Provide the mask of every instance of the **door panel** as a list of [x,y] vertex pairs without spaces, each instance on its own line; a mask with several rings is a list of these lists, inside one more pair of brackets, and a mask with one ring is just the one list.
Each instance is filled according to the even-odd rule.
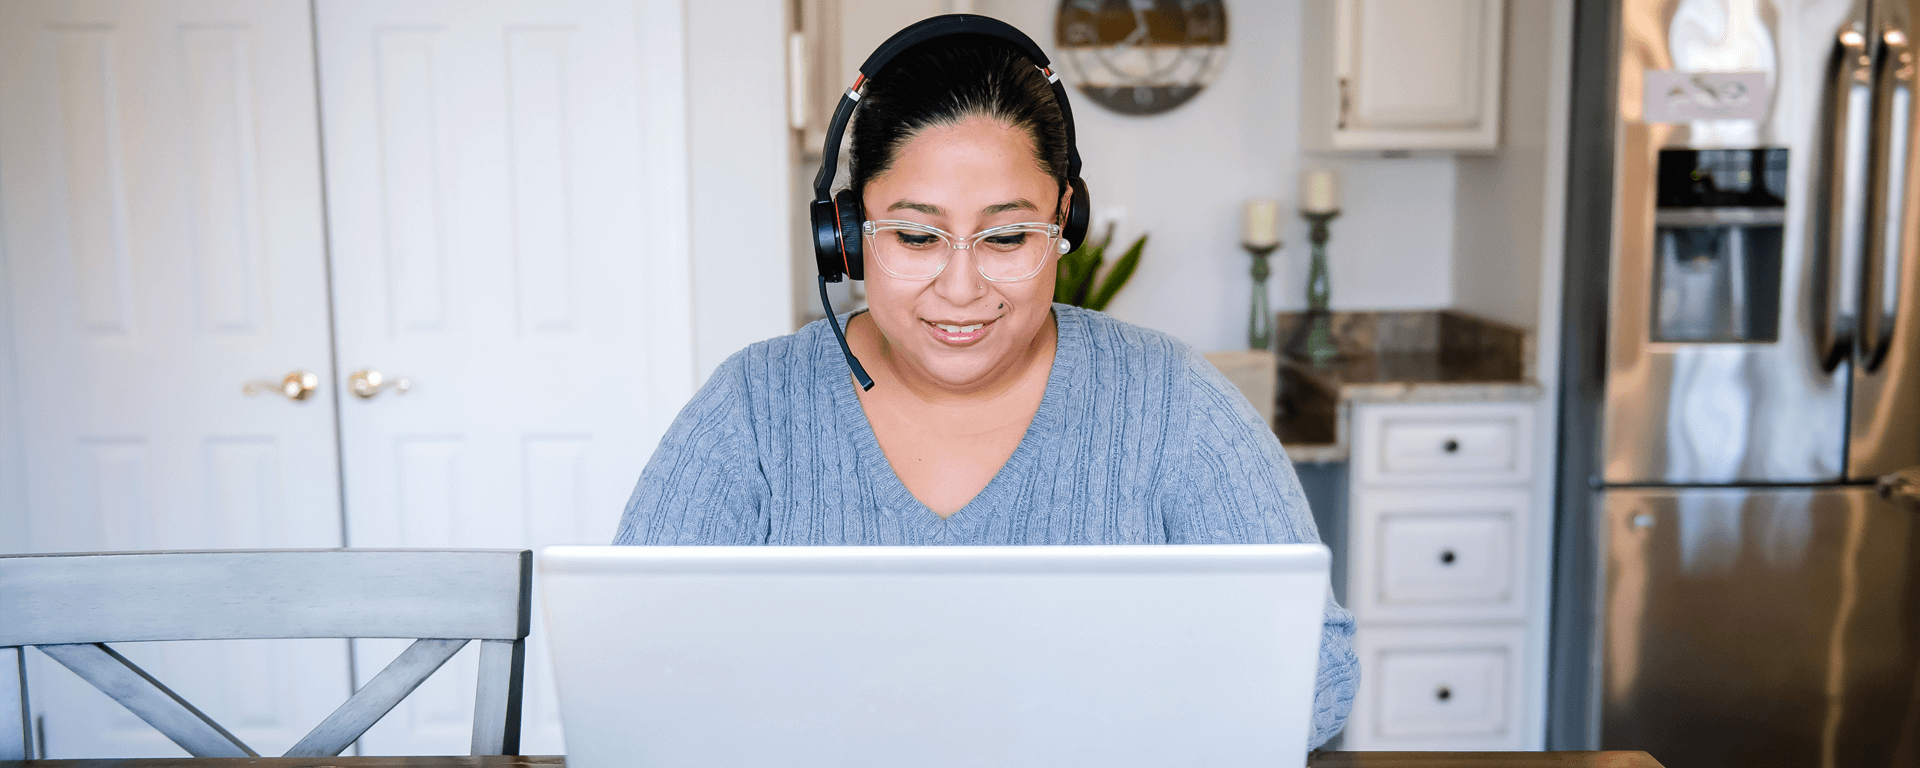
[[[1920,463],[1920,152],[1915,151],[1911,133],[1920,122],[1920,99],[1911,98],[1915,75],[1910,68],[1885,72],[1888,87],[1899,81],[1907,83],[1905,98],[1887,98],[1888,110],[1905,109],[1879,124],[1891,138],[1877,161],[1885,171],[1881,191],[1887,210],[1883,239],[1875,240],[1861,283],[1861,331],[1853,366],[1853,385],[1848,450],[1848,477],[1867,481]],[[1920,31],[1920,0],[1877,0],[1874,5],[1875,28],[1903,30],[1909,38]]]
[[1914,710],[1920,629],[1920,593],[1912,564],[1920,538],[1914,514],[1878,500],[1869,487],[1754,489],[1614,489],[1602,493],[1607,532],[1601,749],[1644,749],[1669,765],[1811,766],[1911,766],[1920,755],[1920,713]]
[[[684,223],[654,217],[649,201],[686,195],[670,165],[685,162],[677,134],[660,132],[662,114],[678,102],[642,90],[658,83],[641,35],[678,34],[679,21],[635,18],[660,11],[617,0],[482,3],[350,0],[317,6],[330,233],[340,360],[346,372],[372,368],[411,387],[341,400],[348,540],[357,547],[518,547],[608,541],[639,470],[688,392],[692,377],[686,317],[685,252],[668,248]],[[465,753],[472,700],[472,657],[458,657],[361,741],[369,754]],[[536,754],[563,750],[538,622],[529,644],[524,750]],[[363,679],[400,646],[370,641],[358,644]]]
[[[310,25],[306,3],[295,0],[163,0],[152,2],[7,2],[0,7],[0,221],[4,221],[5,299],[20,409],[26,531],[0,544],[0,552],[339,546],[341,535],[332,392],[325,384],[305,401],[292,401],[271,389],[246,397],[242,384],[303,369],[331,379]],[[288,747],[349,694],[345,642],[269,641],[221,647],[191,644],[128,647],[125,652],[261,751]],[[57,665],[31,652],[33,702],[54,757],[180,754],[176,747]]]
[[1348,123],[1359,130],[1473,129],[1482,114],[1482,102],[1493,94],[1482,93],[1487,16],[1499,11],[1482,0],[1441,0],[1415,4],[1356,0],[1345,11],[1350,13],[1354,39],[1346,41],[1341,73],[1351,80],[1352,103]]
[[[1825,316],[1813,293],[1827,275],[1813,245],[1823,232],[1819,200],[1827,174],[1820,126],[1831,95],[1824,78],[1840,26],[1864,20],[1865,0],[1720,2],[1713,0],[1623,0],[1617,102],[1620,113],[1602,449],[1604,479],[1610,483],[1740,484],[1747,482],[1826,482],[1841,479],[1846,438],[1846,369],[1826,370],[1816,332]],[[1657,205],[1661,151],[1784,148],[1785,184],[1776,184],[1771,167],[1714,176],[1713,185],[1783,191],[1784,208],[1664,208]],[[1686,227],[1681,220],[1689,213],[1785,217],[1777,248],[1756,248],[1774,257],[1727,284],[1656,280],[1656,270],[1668,264],[1700,266],[1734,261],[1697,258],[1712,252],[1662,247],[1704,227]],[[1651,77],[1664,72],[1764,72],[1769,93],[1763,118],[1658,122],[1644,111]],[[1677,306],[1726,308],[1763,303],[1769,293],[1779,298],[1765,319],[1774,321],[1777,338],[1758,333],[1744,341],[1663,341],[1655,316]],[[1676,270],[1676,278],[1714,278],[1716,272]],[[1756,285],[1750,298],[1738,289]]]

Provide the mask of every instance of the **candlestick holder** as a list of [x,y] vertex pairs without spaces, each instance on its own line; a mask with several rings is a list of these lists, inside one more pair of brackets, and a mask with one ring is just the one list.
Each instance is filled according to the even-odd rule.
[[1330,289],[1325,246],[1330,237],[1329,222],[1339,215],[1338,209],[1324,212],[1302,212],[1302,216],[1310,222],[1309,239],[1311,246],[1310,270],[1306,288],[1307,308],[1305,320],[1290,341],[1286,351],[1290,356],[1310,362],[1317,367],[1324,367],[1339,354],[1332,335],[1329,302]]
[[1268,256],[1281,246],[1277,241],[1271,244],[1259,245],[1243,243],[1243,248],[1253,256],[1251,272],[1253,283],[1251,298],[1251,311],[1248,329],[1249,349],[1266,350],[1272,346],[1274,329],[1274,318],[1270,309],[1266,282],[1271,273]]

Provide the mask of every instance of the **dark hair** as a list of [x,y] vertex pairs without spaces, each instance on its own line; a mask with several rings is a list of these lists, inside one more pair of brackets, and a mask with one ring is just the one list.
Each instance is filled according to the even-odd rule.
[[987,36],[963,35],[932,40],[903,52],[869,80],[853,122],[849,155],[851,189],[858,195],[871,179],[889,170],[902,147],[926,128],[955,124],[972,117],[988,117],[1024,131],[1033,140],[1036,164],[1065,190],[1068,161],[1068,141],[1065,120],[1046,76],[1019,49],[1004,41]]

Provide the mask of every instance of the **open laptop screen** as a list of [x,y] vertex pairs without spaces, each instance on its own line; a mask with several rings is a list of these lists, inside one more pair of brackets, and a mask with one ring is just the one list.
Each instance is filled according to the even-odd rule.
[[1029,766],[1304,765],[1327,582],[1328,550],[1319,544],[1282,545],[1018,547],[554,547],[541,551],[538,563],[571,766]]

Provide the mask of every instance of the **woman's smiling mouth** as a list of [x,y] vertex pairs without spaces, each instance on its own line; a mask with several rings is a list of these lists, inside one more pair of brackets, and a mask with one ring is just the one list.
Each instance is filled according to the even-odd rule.
[[998,319],[969,322],[946,322],[927,320],[921,320],[936,339],[946,344],[960,346],[971,344],[984,336]]

